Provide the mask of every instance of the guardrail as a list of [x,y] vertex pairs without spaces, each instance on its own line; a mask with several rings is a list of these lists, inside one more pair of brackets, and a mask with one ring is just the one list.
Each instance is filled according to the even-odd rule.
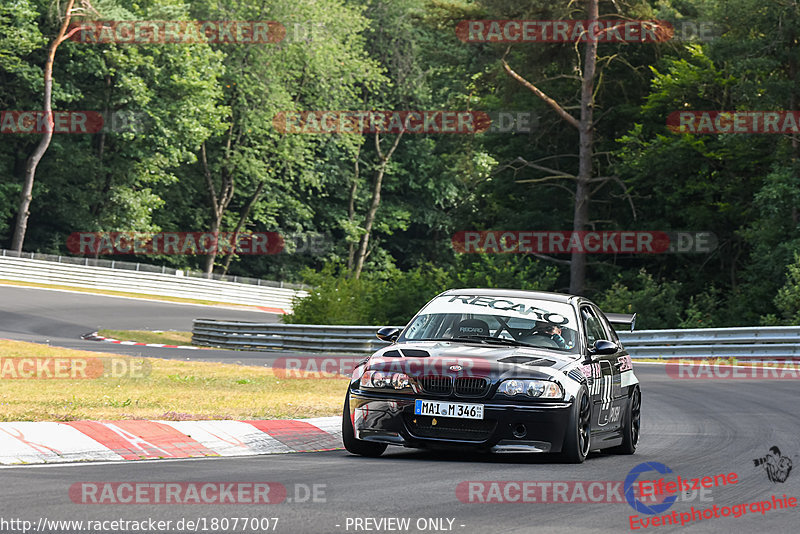
[[[225,303],[251,305],[274,309],[288,313],[292,311],[292,302],[295,296],[305,296],[307,292],[286,287],[276,287],[281,283],[264,281],[256,284],[190,277],[182,271],[152,266],[128,263],[127,266],[138,266],[136,271],[114,265],[108,267],[88,264],[92,261],[110,261],[65,257],[54,257],[72,261],[55,261],[43,259],[13,256],[4,251],[0,258],[0,279],[94,289],[130,292],[139,294],[178,297]],[[152,272],[157,269],[164,272]],[[119,264],[125,262],[109,262]]]
[[0,249],[0,257],[9,257],[45,261],[75,265],[91,266],[130,271],[136,271],[166,274],[195,278],[210,279],[245,284],[303,290],[308,289],[307,285],[289,283],[281,281],[274,281],[235,275],[224,275],[213,272],[209,278],[203,271],[183,270],[163,266],[159,266],[142,263],[94,258],[57,255],[29,252],[20,253],[5,249]]
[[289,325],[274,323],[229,322],[204,319],[196,319],[193,324],[192,337],[192,344],[226,348],[262,351],[267,350],[293,350],[313,352],[370,353],[388,344],[374,337],[378,327],[364,326],[306,325]]
[[744,327],[705,329],[649,330],[635,332],[618,332],[619,337],[628,351],[636,358],[710,358],[767,359],[800,357],[800,327]]
[[[636,332],[618,332],[621,341],[634,358],[709,358],[768,359],[800,357],[800,327],[743,327],[738,328],[658,330],[648,330]],[[379,327],[372,326],[290,325],[271,323],[226,322],[206,319],[196,319],[193,326],[193,344],[227,348],[253,350],[294,350],[312,352],[355,353],[368,353],[387,345],[374,336]]]

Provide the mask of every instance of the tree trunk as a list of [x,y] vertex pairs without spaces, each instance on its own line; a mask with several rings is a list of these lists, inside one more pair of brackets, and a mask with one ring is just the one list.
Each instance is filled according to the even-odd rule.
[[[592,178],[593,164],[593,134],[594,80],[596,68],[598,36],[591,35],[587,38],[582,76],[580,121],[577,119],[532,83],[512,70],[503,57],[502,63],[507,73],[553,109],[563,120],[577,129],[579,133],[579,166],[578,173],[574,178],[576,185],[573,218],[573,232],[580,232],[586,229],[589,219],[589,204],[591,197],[590,185]],[[570,262],[570,294],[582,294],[585,288],[586,266],[586,256],[573,251]],[[588,27],[592,27],[592,22],[599,18],[598,0],[588,0],[587,15]],[[530,166],[560,174],[557,178],[571,177],[527,162]]]
[[52,74],[56,50],[64,39],[71,19],[74,0],[69,0],[66,7],[64,20],[58,34],[50,45],[44,72],[44,109],[47,125],[46,131],[26,163],[24,182],[20,198],[17,219],[12,241],[11,249],[21,254],[26,233],[29,216],[36,171],[38,165],[49,146],[52,139],[54,124],[52,116],[52,91],[53,79]]
[[379,162],[376,173],[371,202],[365,221],[365,232],[362,237],[356,259],[356,263],[354,273],[354,278],[359,278],[362,271],[364,262],[366,258],[371,231],[380,202],[382,183],[387,165],[399,143],[403,135],[402,130],[396,137],[389,151],[384,155],[380,148],[379,134],[375,133],[375,141]]
[[[219,231],[222,223],[224,213],[233,197],[235,187],[233,169],[229,170],[223,166],[220,172],[221,181],[219,195],[217,192],[207,160],[206,146],[204,141],[201,146],[201,161],[209,194],[212,211],[212,223],[210,231],[218,240]],[[204,273],[206,278],[211,278],[217,254],[217,246],[215,246],[212,252],[207,255],[204,265]],[[233,125],[229,130],[226,151],[226,160],[230,153]]]
[[[235,228],[233,232],[234,236],[239,233],[247,220],[250,212],[260,196],[266,183],[262,181],[258,185],[254,194],[242,212]],[[232,250],[227,256],[223,268],[223,275],[227,274],[230,264],[235,253]]]
[[[361,148],[359,145],[355,160],[354,169],[354,174],[349,194],[348,219],[352,227],[352,225],[355,219],[355,204],[360,176],[360,168],[359,163]],[[354,267],[355,249],[355,243],[350,242],[348,249],[348,256],[347,267],[348,271],[353,271]]]
[[[217,254],[217,246],[215,246],[212,252],[207,255],[205,260],[204,269],[205,277],[210,279],[212,276],[214,264]],[[221,214],[217,214],[212,221],[210,232],[216,237],[215,241],[218,241],[219,230],[221,223]]]
[[[592,176],[593,142],[593,110],[594,82],[597,54],[597,39],[593,36],[589,36],[586,45],[582,78],[581,105],[581,114],[579,126],[579,169],[576,181],[576,189],[573,220],[573,232],[581,232],[585,230],[589,219],[589,206],[590,198],[589,181]],[[585,287],[586,265],[586,255],[579,252],[573,252],[571,256],[570,271],[570,294],[583,294]],[[588,12],[589,28],[598,18],[598,0],[589,0]]]

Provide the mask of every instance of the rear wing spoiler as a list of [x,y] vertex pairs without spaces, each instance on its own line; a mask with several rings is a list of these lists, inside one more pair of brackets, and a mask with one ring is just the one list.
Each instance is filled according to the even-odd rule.
[[634,330],[636,318],[636,313],[632,314],[612,313],[606,313],[605,315],[610,323],[614,324],[629,325],[630,327],[630,331]]

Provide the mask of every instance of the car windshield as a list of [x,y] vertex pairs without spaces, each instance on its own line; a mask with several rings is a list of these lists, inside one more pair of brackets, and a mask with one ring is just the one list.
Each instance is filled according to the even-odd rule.
[[470,341],[494,345],[521,345],[567,352],[577,352],[577,324],[573,308],[569,304],[545,300],[506,297],[471,295],[450,295],[437,297],[423,308],[404,331],[399,340],[412,341],[449,340]]

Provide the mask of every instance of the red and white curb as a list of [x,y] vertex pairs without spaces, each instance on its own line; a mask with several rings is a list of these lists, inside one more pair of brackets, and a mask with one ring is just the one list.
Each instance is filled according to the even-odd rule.
[[85,461],[110,461],[221,456],[246,456],[268,454],[333,450],[342,448],[340,417],[324,417],[304,420],[254,420],[160,421],[138,420],[107,421],[37,422],[0,422],[0,465],[55,463]]
[[285,310],[281,308],[274,307],[256,306],[256,308],[262,311],[275,314],[284,315],[288,314],[289,313]]
[[171,348],[184,349],[199,350],[203,347],[160,344],[146,343],[131,341],[126,341],[118,340],[101,336],[96,332],[92,332],[81,336],[82,339],[92,341],[106,342],[123,345],[144,346],[162,348]]

